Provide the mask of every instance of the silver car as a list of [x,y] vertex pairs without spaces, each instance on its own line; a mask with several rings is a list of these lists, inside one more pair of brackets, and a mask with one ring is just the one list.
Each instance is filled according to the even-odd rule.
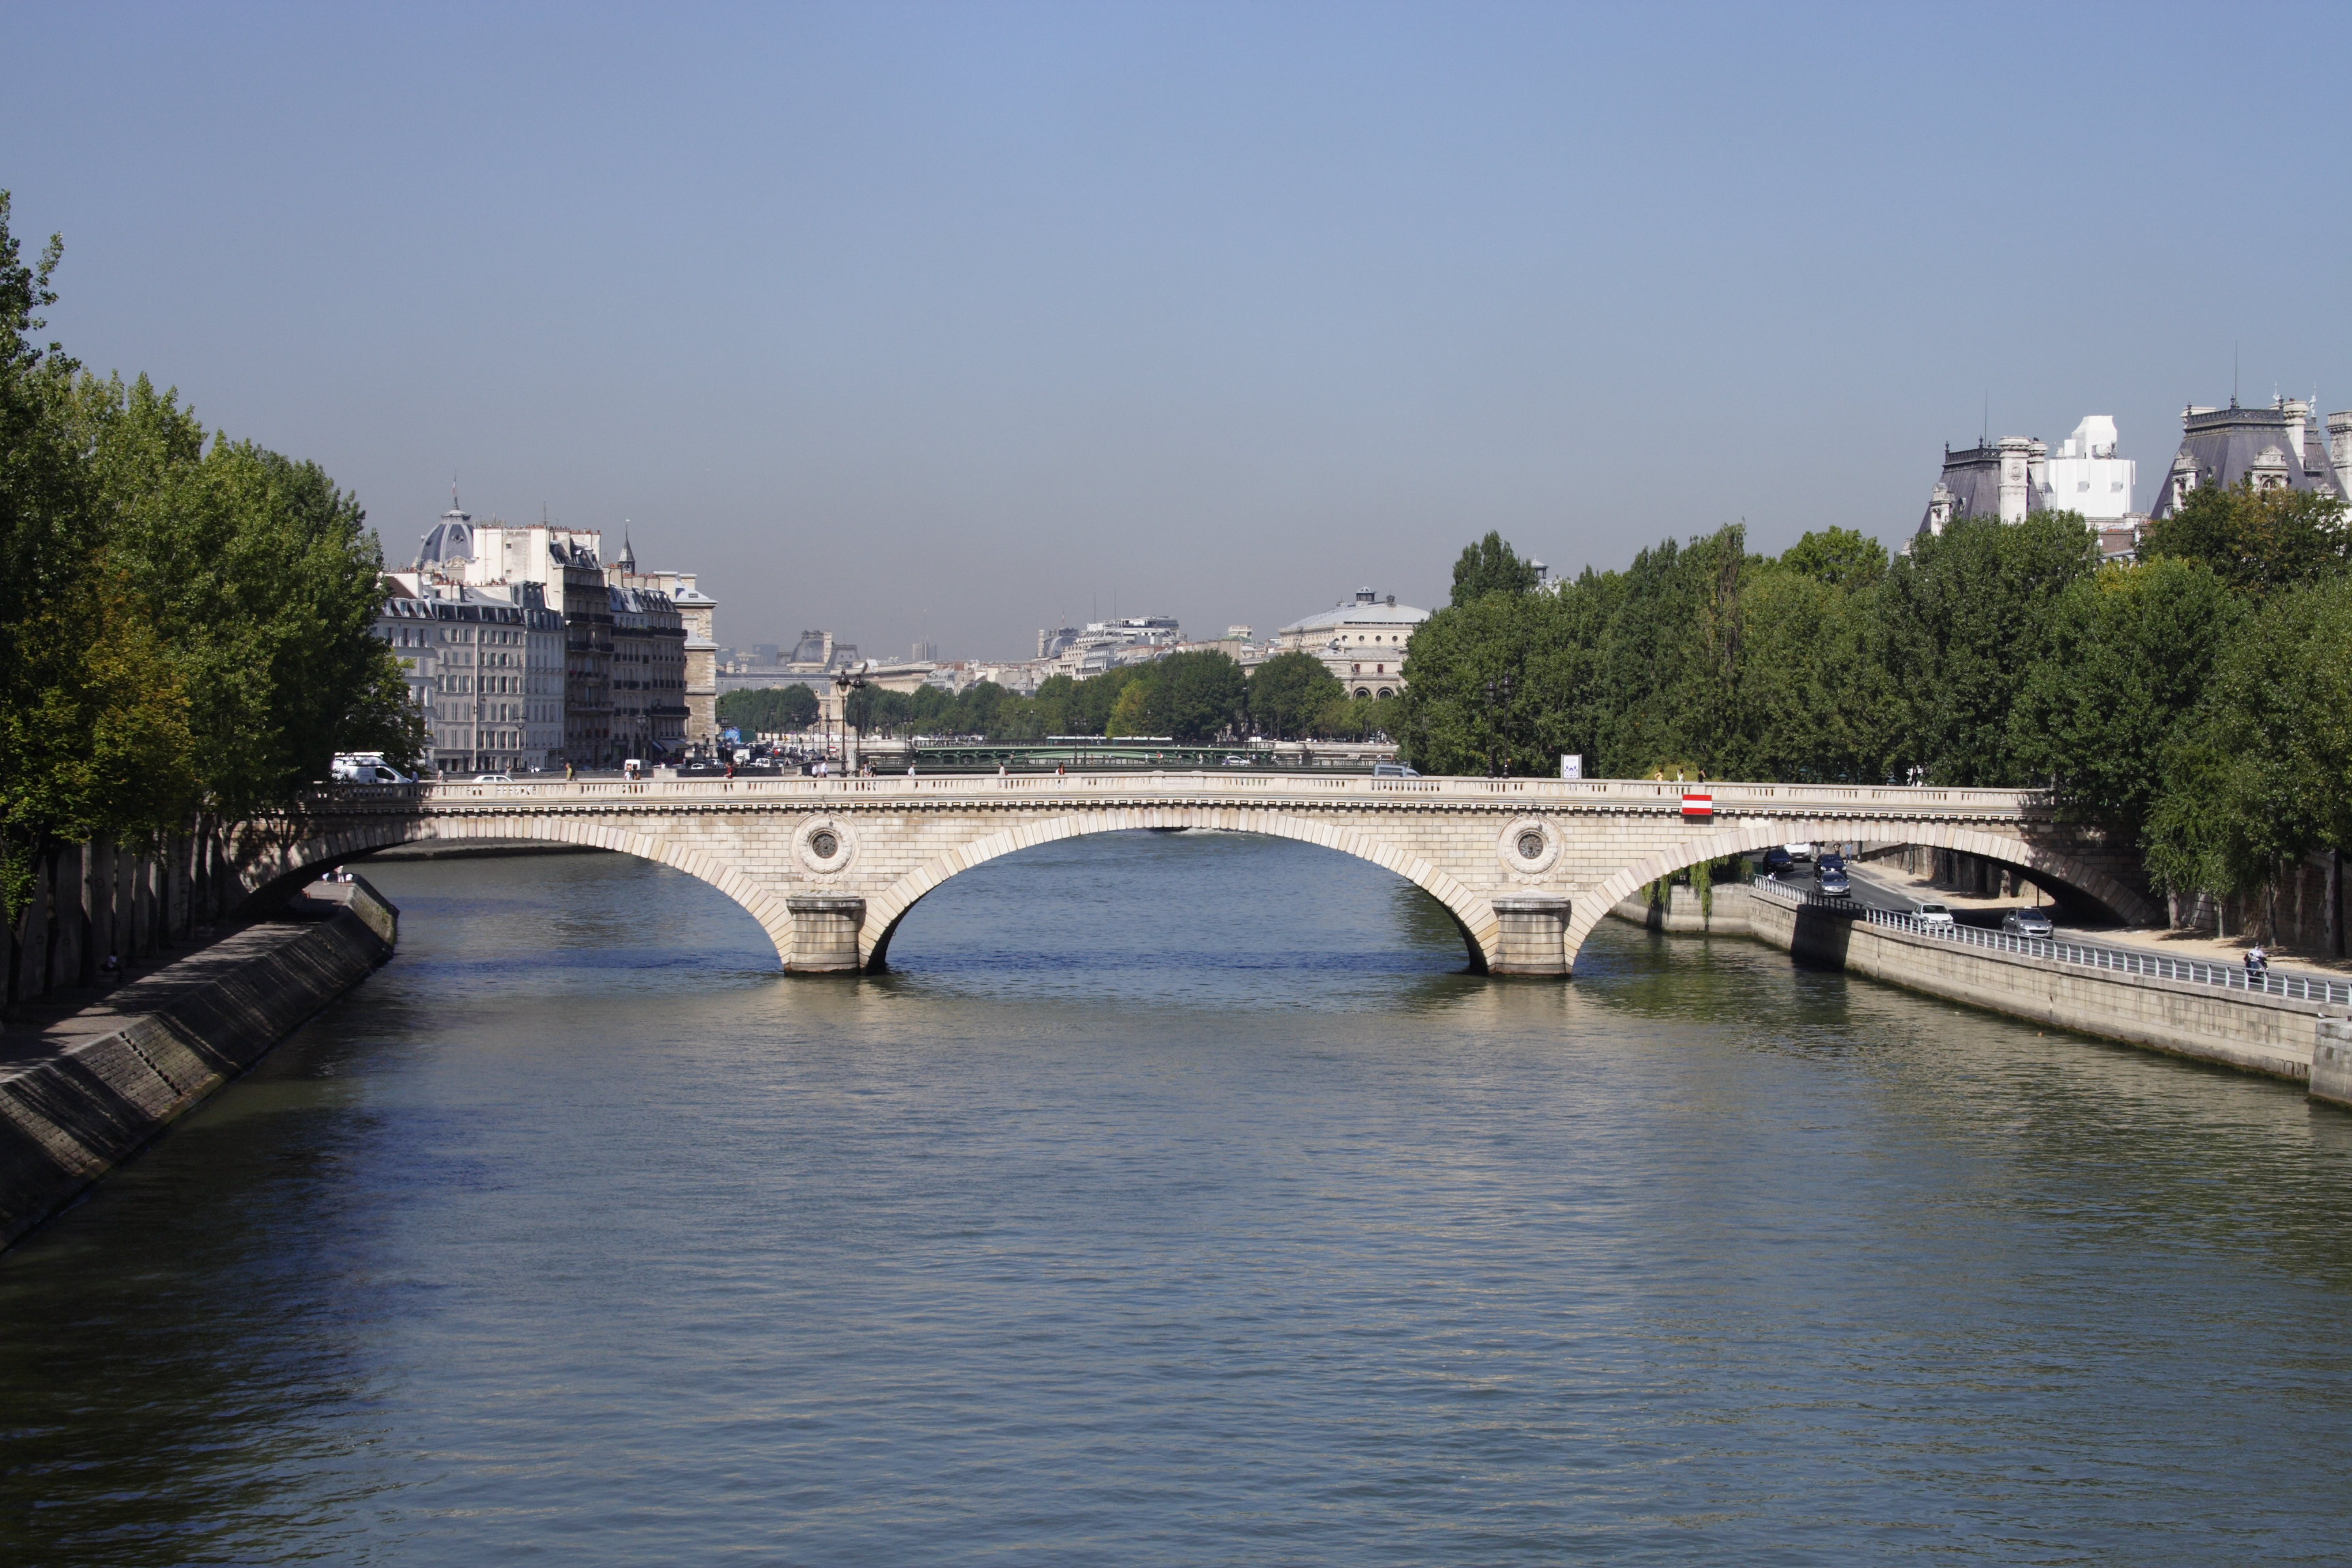
[[2001,929],[2011,933],[2034,938],[2049,938],[2053,934],[2054,927],[2049,917],[2039,908],[2021,907],[2008,911],[2002,919]]
[[1956,930],[1956,921],[1948,906],[1938,901],[1927,901],[1917,905],[1914,912],[1914,918],[1935,933]]

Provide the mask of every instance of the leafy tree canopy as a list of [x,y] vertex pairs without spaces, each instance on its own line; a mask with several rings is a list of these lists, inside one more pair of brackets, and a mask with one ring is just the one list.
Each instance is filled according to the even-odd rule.
[[1534,565],[1521,560],[1497,531],[1489,531],[1482,540],[1465,548],[1454,567],[1451,602],[1457,607],[1495,594],[1523,594],[1535,588],[1538,579]]
[[817,694],[807,685],[794,684],[781,687],[734,690],[722,694],[717,701],[717,717],[721,726],[733,728],[747,736],[761,733],[800,732],[814,726],[821,708]]
[[1259,732],[1277,740],[1297,740],[1311,734],[1320,716],[1335,703],[1347,700],[1344,684],[1332,675],[1321,659],[1305,650],[1291,650],[1273,656],[1259,665],[1249,678],[1246,699],[1250,720]]
[[2150,525],[2143,544],[2143,555],[2200,561],[2233,589],[2260,597],[2294,584],[2343,574],[2352,537],[2346,526],[2344,502],[2330,495],[2281,489],[2258,491],[2242,485],[2193,489],[2177,512]]

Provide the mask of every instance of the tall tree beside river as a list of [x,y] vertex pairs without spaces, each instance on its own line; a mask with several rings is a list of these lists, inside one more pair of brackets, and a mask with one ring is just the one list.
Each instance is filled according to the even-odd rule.
[[372,631],[380,598],[381,556],[358,505],[313,465],[208,434],[170,393],[87,376],[58,346],[36,342],[63,246],[54,237],[37,263],[25,263],[0,191],[0,890],[7,901],[12,1000],[39,866],[62,845],[105,835],[138,844],[290,801],[326,773],[335,750],[369,748],[413,758],[422,739],[395,656]]

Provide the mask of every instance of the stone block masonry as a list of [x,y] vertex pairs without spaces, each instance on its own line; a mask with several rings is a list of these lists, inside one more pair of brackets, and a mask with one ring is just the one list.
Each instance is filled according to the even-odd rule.
[[1750,932],[1806,963],[1859,973],[1911,989],[2083,1034],[2299,1083],[2312,1079],[2322,1023],[2321,1004],[2081,966],[1859,921],[1811,906],[1756,896],[1748,905]]
[[351,989],[392,954],[397,935],[397,910],[362,881],[319,885],[285,919],[250,925],[110,994],[102,1004],[11,1032],[0,1065],[0,1247],[12,1244],[156,1136],[176,1118],[249,1068],[285,1036]]
[[328,866],[400,844],[532,840],[605,848],[667,864],[714,885],[761,921],[785,968],[804,972],[842,968],[854,934],[856,968],[883,968],[898,922],[934,888],[995,858],[1075,836],[1151,828],[1210,828],[1292,838],[1371,861],[1423,889],[1454,916],[1474,970],[1566,977],[1592,924],[1643,887],[1692,865],[1801,838],[1921,843],[2003,861],[2129,919],[2155,918],[2130,857],[2053,816],[2025,791],[1717,783],[1703,806],[1685,800],[1683,785],[1657,781],[1367,777],[1251,771],[1227,771],[499,783],[330,789],[283,817],[241,826],[233,863],[257,902]]

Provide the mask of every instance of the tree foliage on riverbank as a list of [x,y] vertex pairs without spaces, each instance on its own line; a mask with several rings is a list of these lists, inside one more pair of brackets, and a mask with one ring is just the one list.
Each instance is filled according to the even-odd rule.
[[2139,563],[2103,565],[2079,516],[2038,513],[2018,525],[1964,519],[1897,557],[1847,529],[1810,533],[1778,558],[1749,553],[1740,527],[1643,551],[1624,572],[1593,572],[1538,592],[1507,544],[1493,535],[1464,552],[1454,602],[1419,629],[1408,647],[1399,732],[1409,758],[1425,772],[1552,773],[1561,752],[1581,752],[1590,776],[1674,775],[1812,782],[1904,782],[2048,788],[2063,812],[2143,849],[2157,884],[2181,893],[2245,894],[2271,883],[2284,862],[2352,841],[2352,579],[2342,507],[2328,497],[2244,489],[2196,491],[2176,517],[2150,529]]
[[327,773],[334,751],[368,748],[411,759],[423,742],[396,658],[371,631],[380,601],[381,555],[357,503],[316,467],[206,430],[170,391],[90,375],[57,343],[37,341],[63,247],[57,237],[29,263],[9,226],[10,199],[0,191],[0,884],[16,935],[39,861],[56,847],[103,836],[140,844],[287,802]]
[[1220,649],[1179,651],[1151,662],[1122,667],[1084,679],[1055,675],[1026,698],[987,681],[954,693],[930,686],[902,693],[865,687],[851,693],[849,721],[865,732],[898,735],[971,736],[1004,742],[1037,741],[1051,736],[1162,736],[1191,744],[1256,734],[1275,739],[1372,739],[1391,733],[1396,712],[1394,699],[1353,699],[1314,655],[1297,652],[1276,655],[1249,672]]

